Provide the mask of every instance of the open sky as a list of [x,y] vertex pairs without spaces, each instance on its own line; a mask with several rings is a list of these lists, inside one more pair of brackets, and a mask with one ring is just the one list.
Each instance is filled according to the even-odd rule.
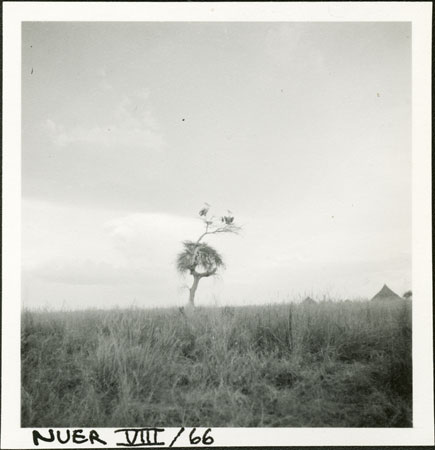
[[202,231],[197,212],[206,201],[217,215],[232,210],[243,231],[240,236],[218,235],[207,240],[224,255],[228,267],[219,278],[201,280],[197,294],[197,304],[248,304],[327,296],[343,298],[371,297],[386,283],[400,295],[411,286],[411,25],[404,23],[146,23],[26,22],[22,29],[22,228],[23,304],[27,307],[69,308],[183,305],[187,300],[189,279],[176,274],[174,262],[184,239],[195,240]]

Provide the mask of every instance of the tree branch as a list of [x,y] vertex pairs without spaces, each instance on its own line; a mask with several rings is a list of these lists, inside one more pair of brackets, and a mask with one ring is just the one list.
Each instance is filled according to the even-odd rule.
[[207,235],[210,235],[220,233],[227,233],[225,232],[237,234],[241,231],[242,228],[236,225],[230,224],[231,225],[226,225],[219,227],[215,228],[213,231],[209,231],[209,224],[207,223],[206,227],[206,231],[202,234],[196,242],[198,245],[202,239]]
[[199,278],[208,277],[213,275],[216,274],[217,270],[217,268],[214,268],[213,270],[201,273],[196,271],[197,270],[193,269],[192,274],[194,276]]
[[[200,236],[196,242],[196,246],[193,252],[192,258],[193,262],[192,267],[190,271],[192,275],[196,276],[207,277],[213,275],[216,271],[212,273],[208,273],[202,274],[196,272],[197,263],[196,258],[198,251],[198,245],[205,236],[210,235],[221,233],[231,233],[238,234],[242,228],[232,223],[227,223],[223,226],[219,226],[213,223],[216,216],[212,216],[212,217],[208,219],[205,217],[201,218],[205,225],[205,231]],[[214,229],[210,230],[213,225]]]

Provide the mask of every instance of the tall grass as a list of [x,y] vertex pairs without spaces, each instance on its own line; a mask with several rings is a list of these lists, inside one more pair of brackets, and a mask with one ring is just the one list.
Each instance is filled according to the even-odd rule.
[[412,427],[411,306],[405,301],[391,304],[368,302],[343,303],[323,302],[317,305],[296,305],[292,304],[248,307],[200,308],[190,312],[177,309],[52,312],[22,312],[22,427],[210,426],[258,427]]

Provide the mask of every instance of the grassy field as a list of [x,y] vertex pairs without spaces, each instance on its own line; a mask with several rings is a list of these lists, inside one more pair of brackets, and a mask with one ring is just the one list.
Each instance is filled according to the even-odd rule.
[[411,306],[405,301],[392,304],[365,302],[323,302],[316,305],[297,305],[291,304],[230,308],[198,308],[190,313],[176,308],[152,310],[129,309],[125,310],[65,312],[22,312],[22,427],[217,426],[249,427],[412,427],[412,383]]

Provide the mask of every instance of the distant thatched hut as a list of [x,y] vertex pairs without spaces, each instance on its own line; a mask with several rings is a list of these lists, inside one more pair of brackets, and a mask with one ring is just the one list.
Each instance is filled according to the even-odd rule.
[[385,284],[384,285],[380,291],[372,298],[372,301],[391,301],[391,300],[395,301],[399,300],[403,300],[402,297],[401,297],[394,292]]
[[314,305],[318,303],[310,297],[306,297],[303,301],[302,304],[307,305]]

